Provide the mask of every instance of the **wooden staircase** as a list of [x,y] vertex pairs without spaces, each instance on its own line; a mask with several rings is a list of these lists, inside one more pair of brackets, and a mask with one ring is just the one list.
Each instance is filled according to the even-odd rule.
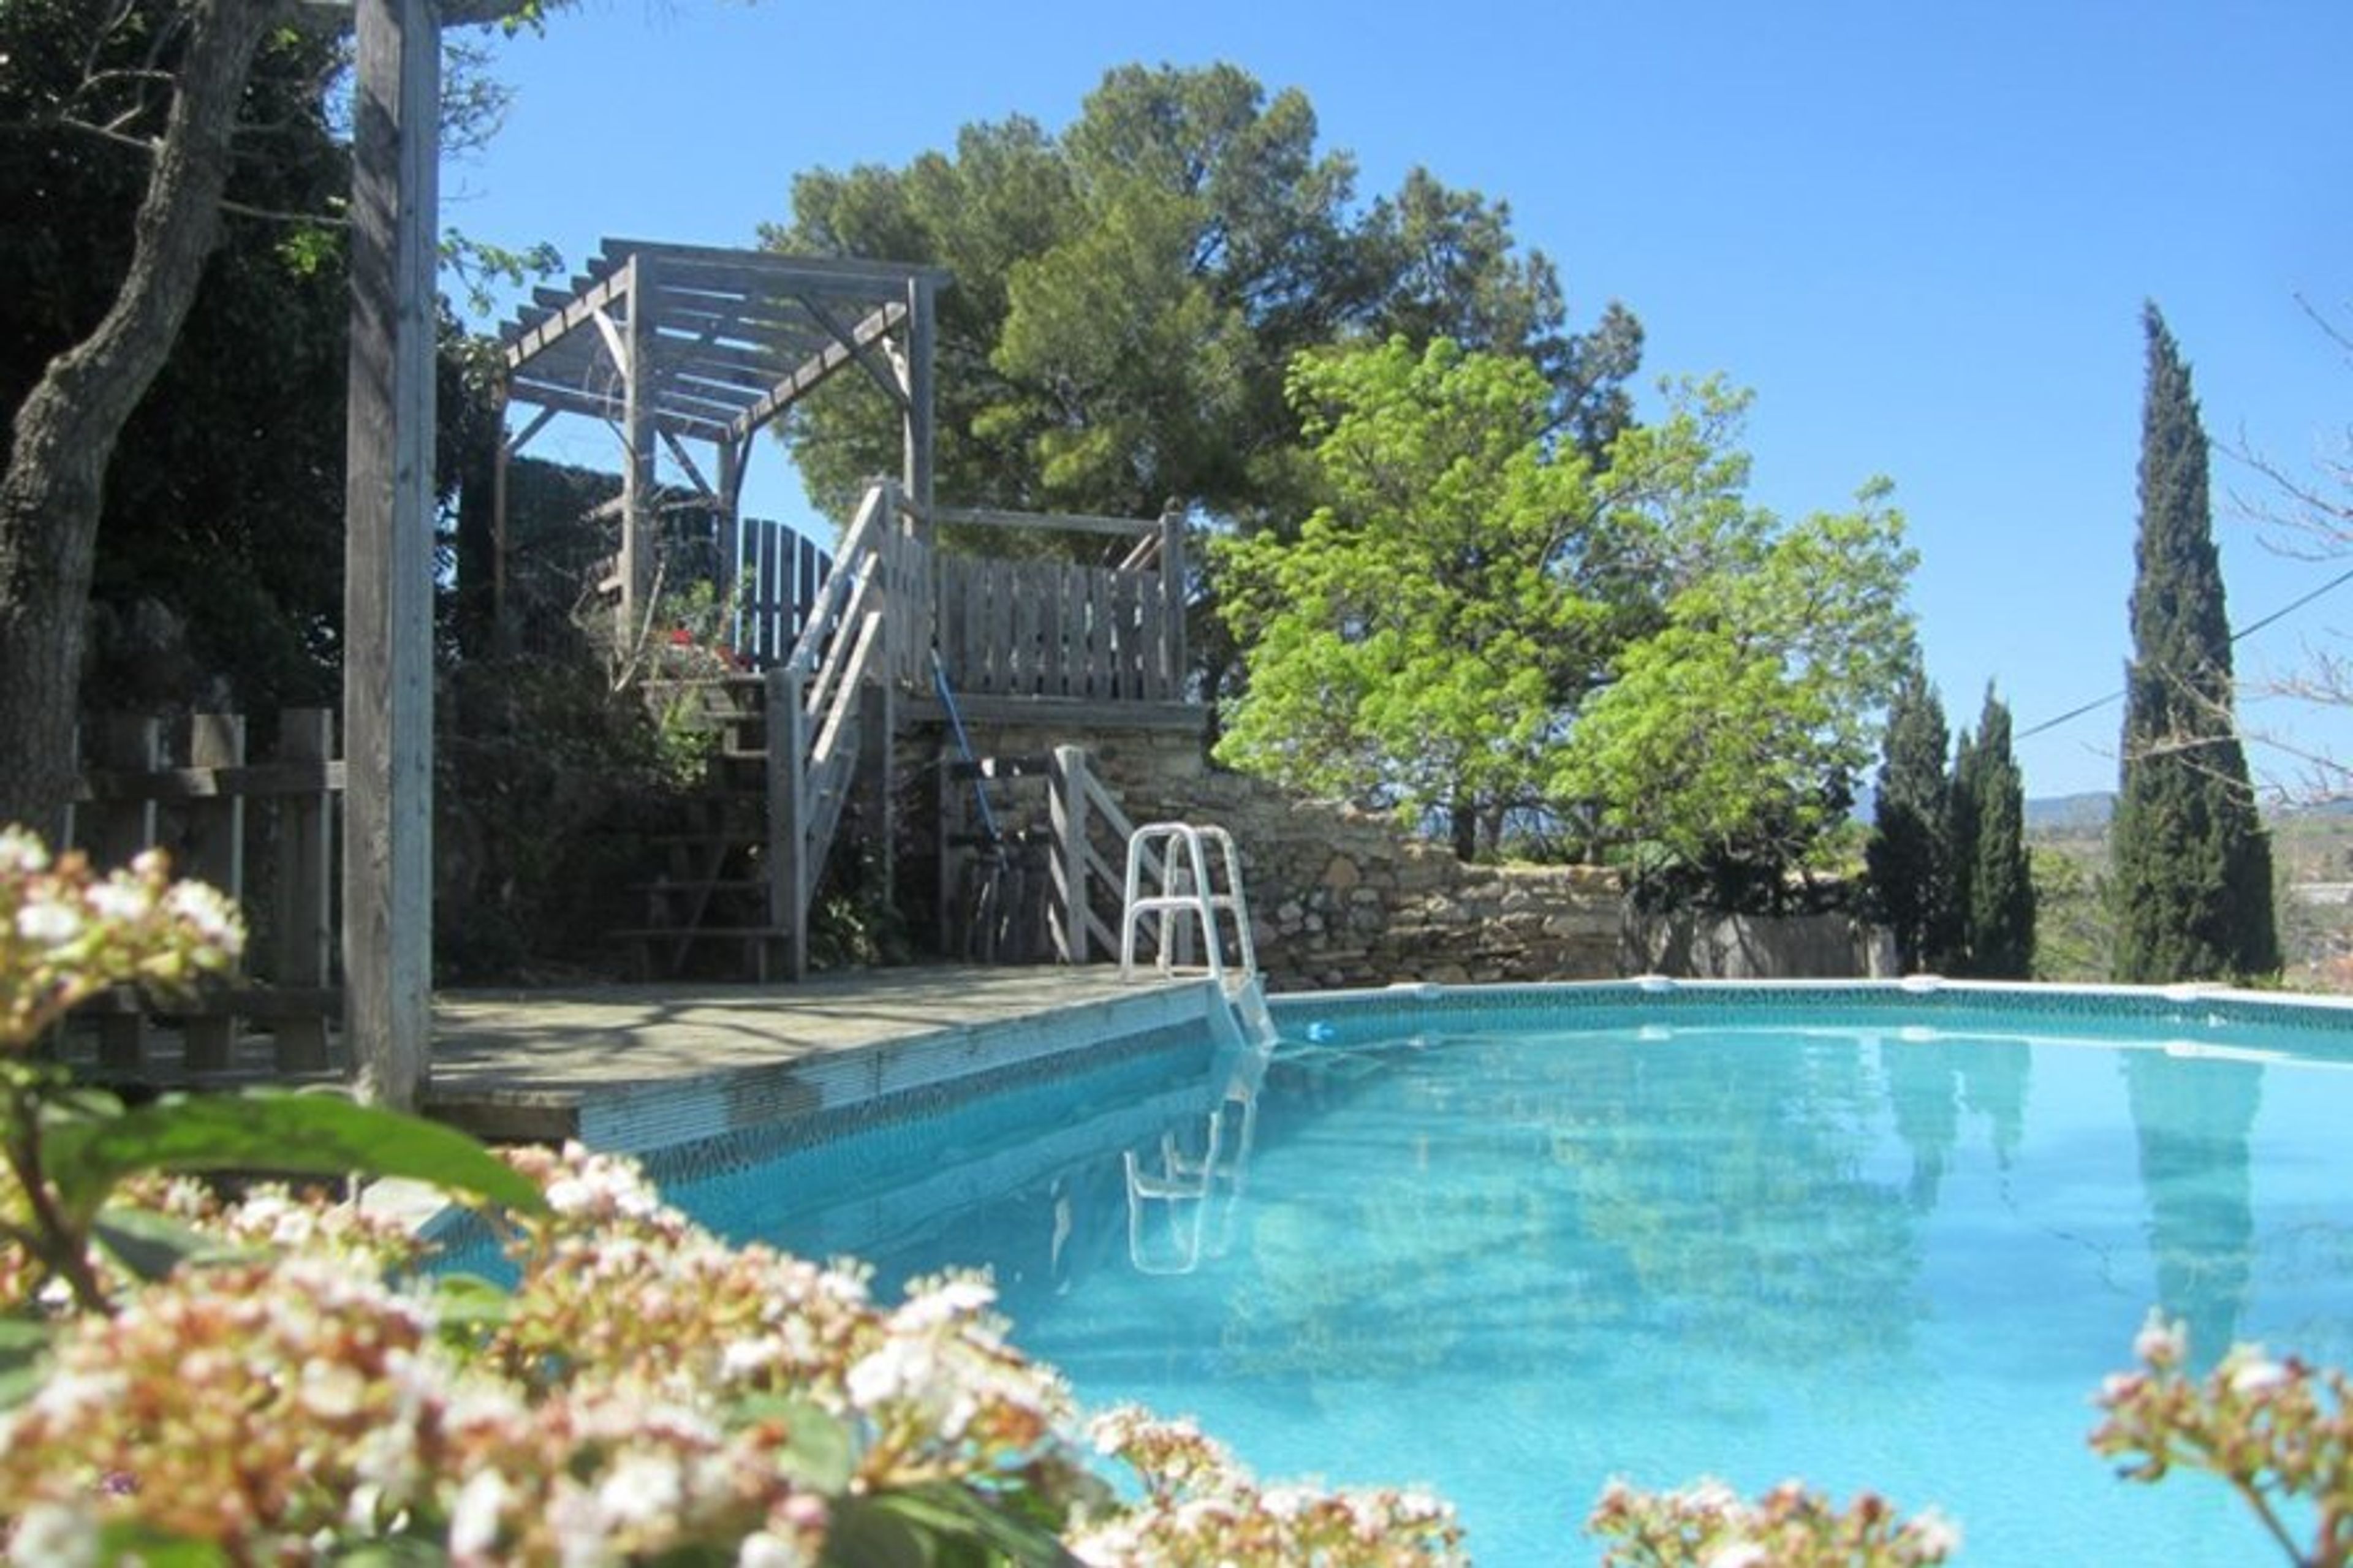
[[[709,784],[662,836],[660,862],[640,886],[646,919],[624,932],[649,977],[707,976],[720,967],[759,981],[807,973],[810,909],[830,850],[853,808],[871,807],[888,885],[894,739],[902,696],[934,689],[954,716],[938,648],[964,660],[958,680],[994,700],[1075,709],[1172,705],[1180,694],[1184,662],[1181,514],[1149,521],[944,511],[944,519],[972,527],[1039,527],[1113,537],[1125,552],[1117,565],[1100,569],[1046,563],[1038,571],[939,554],[895,482],[879,481],[870,489],[807,614],[788,658],[765,671],[656,688],[713,733]],[[955,832],[942,845],[942,910],[965,911],[958,929],[943,930],[943,950],[998,960],[1084,962],[1113,950],[1126,820],[1075,748],[1059,748],[1051,759],[966,763],[970,771],[944,780],[944,805],[972,798],[990,768],[1029,773],[1050,794],[1046,818],[1016,836]],[[1109,888],[1109,920],[1096,901]]]
[[709,746],[702,786],[681,801],[676,820],[649,840],[656,853],[650,876],[631,889],[644,900],[643,923],[613,933],[630,947],[641,978],[667,980],[712,973],[763,981],[786,973],[792,929],[772,917],[766,871],[769,749],[765,679],[755,674],[647,683],[649,700],[666,706],[670,721]]
[[[641,972],[653,979],[707,973],[712,957],[733,952],[733,974],[759,981],[803,977],[807,966],[808,919],[820,876],[854,792],[865,793],[887,815],[895,692],[913,679],[930,644],[929,552],[905,526],[896,487],[884,481],[870,490],[787,660],[764,672],[670,683],[650,689],[681,721],[713,736],[706,788],[681,807],[681,821],[660,837],[665,862],[639,889],[647,900],[646,922],[619,933],[638,953]],[[887,858],[889,834],[877,835]]]

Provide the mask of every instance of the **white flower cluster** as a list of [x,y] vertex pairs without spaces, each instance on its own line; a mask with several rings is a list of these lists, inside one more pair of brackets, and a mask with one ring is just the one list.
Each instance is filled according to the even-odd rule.
[[198,882],[172,882],[165,856],[150,849],[123,868],[100,878],[78,852],[52,858],[37,837],[16,826],[0,827],[0,1051],[25,1051],[70,1009],[111,985],[130,984],[169,991],[185,987],[201,975],[228,971],[244,949],[245,929],[234,906],[217,891]]

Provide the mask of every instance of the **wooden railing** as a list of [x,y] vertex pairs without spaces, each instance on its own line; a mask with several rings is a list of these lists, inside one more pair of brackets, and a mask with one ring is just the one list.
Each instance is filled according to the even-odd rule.
[[[253,933],[241,971],[228,981],[172,1004],[189,1075],[222,1074],[237,1068],[240,1034],[251,1023],[272,1031],[271,1068],[283,1077],[318,1073],[329,1068],[328,1026],[342,1006],[335,983],[335,799],[343,788],[344,763],[335,756],[334,715],[329,710],[305,709],[281,712],[275,754],[263,761],[248,759],[244,715],[199,713],[187,721],[184,746],[153,717],[115,717],[92,724],[82,737],[80,777],[67,838],[100,867],[119,866],[147,848],[160,847],[171,853],[174,873],[208,881],[242,905]],[[98,999],[82,1010],[98,1030],[98,1064],[106,1070],[144,1074],[153,1068],[148,1000],[126,991]]]
[[1050,817],[1054,847],[1052,895],[1047,916],[1051,942],[1059,961],[1074,964],[1117,957],[1119,948],[1118,930],[1127,844],[1135,828],[1118,801],[1094,774],[1084,748],[1061,745],[1051,752]]
[[[942,952],[986,962],[1049,960],[1075,964],[1115,960],[1119,954],[1127,846],[1135,827],[1121,802],[1094,771],[1086,748],[1066,744],[1041,754],[1007,755],[949,763],[944,766],[940,872]],[[992,790],[995,842],[987,842],[966,804],[973,795]],[[1160,875],[1159,858],[1147,852],[1145,870],[1156,888]],[[1146,928],[1146,942],[1157,942],[1157,928]]]
[[1185,531],[1180,511],[1146,521],[1062,514],[1028,514],[965,509],[936,509],[937,522],[976,531],[1038,531],[1107,540],[1111,551],[1103,563],[942,552],[938,575],[937,635],[940,650],[959,694],[1156,702],[1181,700],[1187,674]]
[[874,724],[869,709],[887,710],[891,691],[919,679],[928,651],[929,551],[913,532],[893,484],[882,481],[867,493],[788,660],[768,672],[766,682],[768,838],[765,857],[770,924],[786,934],[789,973],[799,979],[807,971],[808,918],[818,878],[833,841],[870,728],[881,730],[871,743],[888,748],[890,721]]

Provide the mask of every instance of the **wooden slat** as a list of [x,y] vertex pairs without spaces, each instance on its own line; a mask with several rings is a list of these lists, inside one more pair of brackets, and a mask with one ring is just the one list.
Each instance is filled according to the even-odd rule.
[[1116,645],[1113,634],[1113,614],[1107,574],[1091,571],[1086,575],[1089,637],[1088,640],[1086,695],[1092,700],[1107,700],[1115,695],[1112,675]]
[[505,364],[513,371],[586,323],[628,291],[626,278],[609,277],[577,290],[568,302],[553,308],[547,316],[520,331],[504,350]]
[[1124,538],[1148,535],[1156,539],[1160,526],[1158,520],[1134,520],[1081,514],[1028,513],[997,509],[935,507],[933,514],[937,524],[1029,531],[1045,531],[1110,535]]

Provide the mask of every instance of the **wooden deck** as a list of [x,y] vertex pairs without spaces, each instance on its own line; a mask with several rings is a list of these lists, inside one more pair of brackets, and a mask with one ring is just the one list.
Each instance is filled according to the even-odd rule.
[[786,986],[659,985],[440,994],[435,999],[427,1114],[497,1141],[579,1140],[607,1151],[642,1152],[930,1085],[1152,1029],[1203,1023],[1215,993],[1207,979],[1122,981],[1111,966],[923,967],[818,979]]

